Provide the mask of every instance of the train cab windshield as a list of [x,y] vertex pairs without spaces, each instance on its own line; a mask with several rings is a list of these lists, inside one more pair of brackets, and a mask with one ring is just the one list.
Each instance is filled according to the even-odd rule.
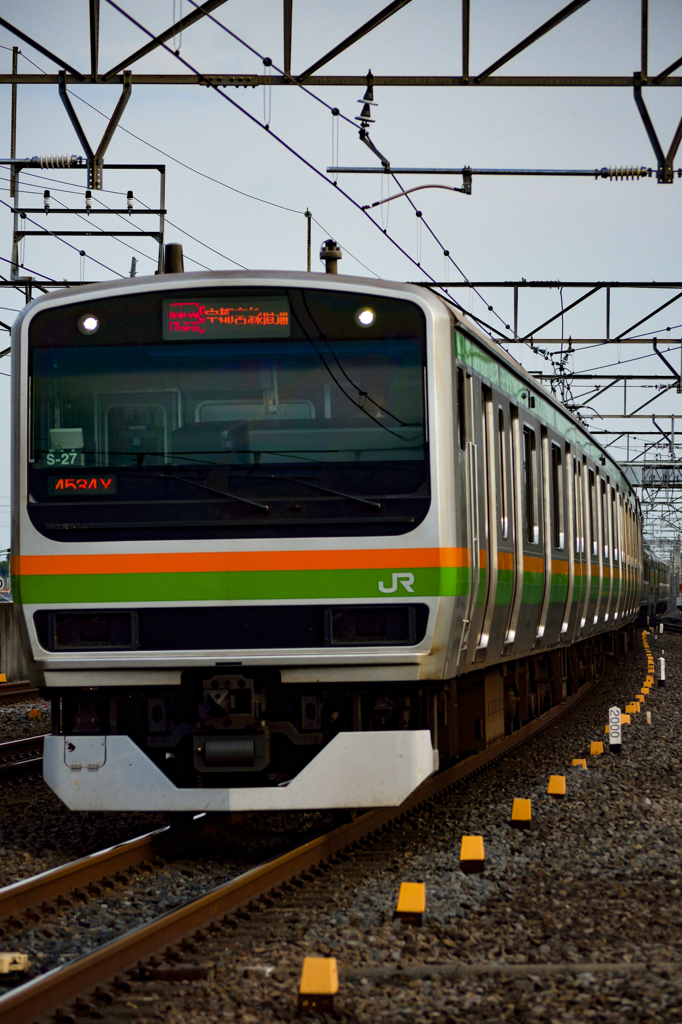
[[425,320],[415,303],[336,290],[192,288],[177,292],[152,290],[86,303],[64,304],[37,314],[30,325],[29,515],[39,530],[57,540],[391,534],[408,532],[425,516],[430,501],[426,423]]

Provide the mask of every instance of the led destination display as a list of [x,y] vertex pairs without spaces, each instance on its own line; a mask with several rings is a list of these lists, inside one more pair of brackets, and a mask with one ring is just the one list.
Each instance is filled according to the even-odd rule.
[[103,477],[93,476],[68,476],[48,476],[48,492],[49,496],[82,497],[89,497],[93,495],[114,495],[117,491],[117,481],[115,476],[108,475]]
[[287,295],[267,296],[228,297],[197,301],[190,299],[163,300],[163,340],[174,340],[181,336],[199,335],[206,338],[220,339],[290,337],[290,310]]

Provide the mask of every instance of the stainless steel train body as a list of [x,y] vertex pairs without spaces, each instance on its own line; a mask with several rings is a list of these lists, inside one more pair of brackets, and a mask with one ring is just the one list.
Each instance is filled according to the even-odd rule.
[[671,591],[671,571],[669,565],[656,557],[645,543],[643,550],[643,585],[638,624],[643,625],[654,624],[658,617],[676,608],[676,596]]
[[637,619],[642,586],[642,539],[637,501],[618,467],[574,418],[506,353],[426,288],[341,276],[259,272],[171,275],[84,287],[42,297],[25,308],[13,332],[13,585],[31,678],[53,699],[53,734],[45,743],[45,778],[70,807],[85,809],[226,810],[377,806],[398,803],[433,770],[439,754],[450,759],[489,746],[602,671],[604,656],[621,650],[623,627]]

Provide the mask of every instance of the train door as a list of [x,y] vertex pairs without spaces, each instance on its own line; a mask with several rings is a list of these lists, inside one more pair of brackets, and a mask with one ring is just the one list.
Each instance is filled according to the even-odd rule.
[[579,455],[573,457],[573,497],[574,519],[576,527],[574,550],[575,562],[575,575],[573,621],[573,626],[569,634],[572,638],[576,639],[585,626],[585,607],[587,583],[586,518],[584,499],[583,470],[583,463]]
[[576,555],[575,544],[578,531],[576,522],[573,483],[573,459],[570,445],[566,443],[564,451],[564,476],[565,496],[566,530],[565,544],[568,569],[568,583],[561,627],[561,636],[565,638],[572,635],[574,600],[576,592]]
[[557,644],[563,631],[569,584],[569,558],[567,549],[566,524],[567,520],[563,447],[559,439],[553,437],[551,433],[543,431],[543,472],[545,499],[545,590],[538,633],[546,645]]
[[523,570],[522,591],[519,607],[514,644],[514,651],[532,650],[536,640],[544,590],[544,577],[542,495],[541,489],[539,427],[532,420],[519,417],[519,427],[516,440],[518,445],[517,454],[521,476],[521,500],[517,509],[517,527],[522,539],[522,564]]
[[607,623],[612,615],[612,604],[614,577],[614,547],[612,527],[610,496],[610,486],[609,479],[600,478],[602,534],[602,622]]
[[636,607],[638,593],[636,523],[636,514],[634,509],[629,500],[626,505],[628,544],[628,579],[629,583],[628,604],[628,615],[634,614]]
[[470,571],[469,578],[469,598],[462,636],[460,655],[460,664],[466,664],[473,661],[482,629],[488,585],[488,574],[487,457],[482,395],[475,378],[466,372],[465,379],[465,401],[467,413],[468,438],[466,445],[466,475],[468,554]]
[[510,539],[512,543],[513,570],[511,598],[504,644],[504,653],[509,654],[515,648],[518,624],[523,596],[523,560],[524,556],[523,515],[523,486],[521,426],[517,407],[510,403],[509,410],[510,433],[508,450],[510,457],[511,480],[510,487],[511,504],[509,509],[510,523]]
[[611,522],[613,557],[613,566],[612,575],[613,579],[611,612],[613,621],[617,622],[620,616],[623,587],[622,554],[622,544],[620,514],[620,495],[615,486],[612,485],[610,490]]
[[[484,628],[488,633],[488,651],[490,658],[500,654],[506,641],[509,620],[514,594],[514,549],[515,539],[514,516],[514,482],[513,477],[510,405],[507,400],[493,392],[492,399],[489,453],[489,468],[494,470],[495,503],[491,502],[490,521],[490,539],[491,587],[488,598]],[[489,495],[493,491],[489,484]]]
[[466,371],[461,365],[457,365],[457,336],[453,329],[452,336],[452,376],[453,414],[454,500],[450,523],[453,532],[454,552],[454,565],[458,571],[456,591],[452,596],[452,617],[448,644],[446,673],[454,677],[462,648],[462,637],[467,619],[470,600],[471,578],[462,586],[470,571],[470,540],[471,536],[468,479],[471,457],[467,450],[471,427],[468,421]]
[[589,635],[594,631],[595,615],[599,593],[599,544],[597,498],[596,469],[583,457],[583,484],[586,537],[586,587],[582,629],[585,635]]
[[634,560],[633,528],[634,522],[630,502],[626,499],[623,503],[623,516],[625,528],[625,566],[627,586],[624,610],[624,615],[629,617],[633,610],[634,606],[634,599],[636,587],[635,581],[634,570],[635,561]]
[[483,616],[476,649],[477,660],[482,660],[482,653],[488,650],[497,591],[498,573],[499,521],[500,486],[496,439],[493,392],[489,386],[482,384],[481,391],[482,448],[484,459],[483,474],[485,478],[485,509],[487,548],[487,564],[486,583],[483,596]]

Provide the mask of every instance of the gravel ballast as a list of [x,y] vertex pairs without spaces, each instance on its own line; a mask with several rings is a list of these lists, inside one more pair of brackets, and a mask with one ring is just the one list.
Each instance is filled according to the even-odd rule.
[[[666,648],[667,688],[655,688],[625,731],[622,754],[589,757],[590,741],[603,740],[609,705],[629,703],[639,691],[647,671],[640,631],[635,649],[571,715],[491,768],[413,814],[390,833],[326,872],[298,894],[274,896],[273,905],[198,942],[188,961],[209,959],[217,966],[215,979],[182,984],[136,983],[120,1005],[134,1006],[141,1019],[163,1017],[170,1023],[224,1021],[264,1024],[295,1020],[297,982],[304,956],[335,956],[342,978],[334,1009],[340,1021],[373,1024],[377,1021],[454,1024],[491,1020],[512,1022],[663,1021],[682,1019],[682,928],[678,908],[682,885],[680,794],[682,755],[679,744],[682,703],[682,638],[649,634],[655,659]],[[391,920],[401,880],[425,882],[428,906],[421,929]],[[458,866],[461,835],[483,834],[486,846],[485,874],[465,876]],[[531,797],[534,822],[527,833],[510,829],[509,819],[513,797]],[[549,774],[567,775],[567,797],[556,801],[546,795]],[[573,757],[587,757],[587,771],[570,766]]]
[[[194,941],[185,959],[215,963],[215,978],[192,982],[133,981],[130,992],[120,991],[110,1009],[94,1003],[93,1019],[165,1019],[170,1023],[230,1021],[254,1024],[295,1020],[297,981],[304,956],[336,956],[343,980],[334,1005],[340,1021],[373,1024],[378,1020],[450,1024],[479,1021],[666,1021],[682,1019],[682,926],[678,909],[682,885],[680,793],[682,758],[679,721],[682,708],[682,637],[648,635],[655,659],[666,650],[667,686],[654,689],[630,726],[625,726],[622,754],[589,757],[590,741],[603,740],[609,705],[629,703],[639,691],[647,672],[640,631],[636,648],[579,707],[538,738],[408,817],[392,830],[328,869],[302,890],[274,895],[270,905]],[[53,958],[72,955],[88,928],[92,944],[105,941],[113,922],[129,926],[124,901],[143,915],[179,899],[178,877],[189,895],[237,868],[239,859],[206,859],[203,873],[185,862],[165,866],[173,896],[164,905],[164,881],[151,886],[143,877],[125,888],[114,915],[109,892],[90,902],[78,939],[59,933],[47,952]],[[426,884],[427,906],[421,929],[391,920],[401,880]],[[485,874],[465,876],[458,867],[461,836],[483,834],[486,846]],[[511,830],[508,823],[514,796],[532,799],[533,823],[527,832]],[[549,774],[567,775],[567,798],[557,801],[546,795]],[[573,757],[587,757],[588,771],[570,766]],[[89,1019],[84,1006],[78,1022]]]

